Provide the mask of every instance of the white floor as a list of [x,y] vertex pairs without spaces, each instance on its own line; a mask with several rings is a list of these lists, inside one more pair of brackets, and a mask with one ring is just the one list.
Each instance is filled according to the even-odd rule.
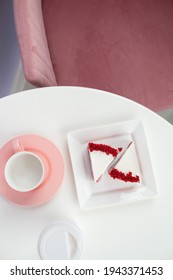
[[169,122],[173,125],[173,109],[169,109],[169,110],[162,111],[158,113],[158,114]]
[[[29,90],[35,88],[34,86],[30,84],[26,81],[24,76],[21,62],[20,61],[17,73],[15,78],[11,89],[10,94],[12,94],[16,92],[24,91],[25,90]],[[169,109],[164,111],[158,112],[159,115],[165,119],[170,123],[173,124],[173,109]]]

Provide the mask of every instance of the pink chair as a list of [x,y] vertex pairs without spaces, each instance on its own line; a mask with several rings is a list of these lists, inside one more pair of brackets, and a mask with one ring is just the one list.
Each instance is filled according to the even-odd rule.
[[43,19],[42,11],[41,0],[13,0],[15,22],[18,41],[19,43],[24,72],[27,81],[36,86],[40,87],[57,85],[56,79],[52,65],[46,37],[44,24]]
[[13,0],[15,16],[16,27],[26,79],[31,83],[37,86],[50,86],[54,85],[67,86],[81,86],[95,88],[104,90],[124,96],[140,103],[156,111],[173,108],[173,1],[169,0],[105,0],[91,0],[87,1],[77,0]]

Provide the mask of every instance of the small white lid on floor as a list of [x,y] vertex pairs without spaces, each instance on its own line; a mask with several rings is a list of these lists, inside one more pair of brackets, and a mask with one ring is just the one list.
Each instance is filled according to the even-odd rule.
[[38,242],[38,251],[41,259],[46,260],[64,260],[73,259],[71,260],[79,259],[81,258],[83,250],[83,236],[81,231],[77,225],[72,222],[68,220],[59,220],[44,228],[40,235]]

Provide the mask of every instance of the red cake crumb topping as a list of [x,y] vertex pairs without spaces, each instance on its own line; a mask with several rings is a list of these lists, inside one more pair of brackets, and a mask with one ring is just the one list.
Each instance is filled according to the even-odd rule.
[[122,180],[126,182],[130,182],[134,183],[135,181],[135,183],[140,182],[139,176],[138,175],[134,176],[133,176],[131,171],[130,171],[126,174],[122,172],[117,169],[111,169],[113,170],[109,171],[109,175],[114,179],[118,179]]
[[94,151],[98,151],[105,152],[107,155],[112,154],[115,158],[118,154],[118,153],[122,151],[122,148],[121,147],[117,149],[115,149],[109,146],[104,144],[102,144],[90,143],[92,142],[88,143],[88,147],[90,152]]

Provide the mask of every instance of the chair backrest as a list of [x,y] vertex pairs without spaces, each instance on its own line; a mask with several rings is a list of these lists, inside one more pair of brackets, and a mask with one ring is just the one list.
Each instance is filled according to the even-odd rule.
[[20,49],[22,62],[25,76],[26,80],[35,86],[41,87],[48,86],[52,86],[57,85],[57,83],[54,72],[49,51],[45,31],[43,20],[42,11],[42,0],[13,0],[14,12],[16,31]]

